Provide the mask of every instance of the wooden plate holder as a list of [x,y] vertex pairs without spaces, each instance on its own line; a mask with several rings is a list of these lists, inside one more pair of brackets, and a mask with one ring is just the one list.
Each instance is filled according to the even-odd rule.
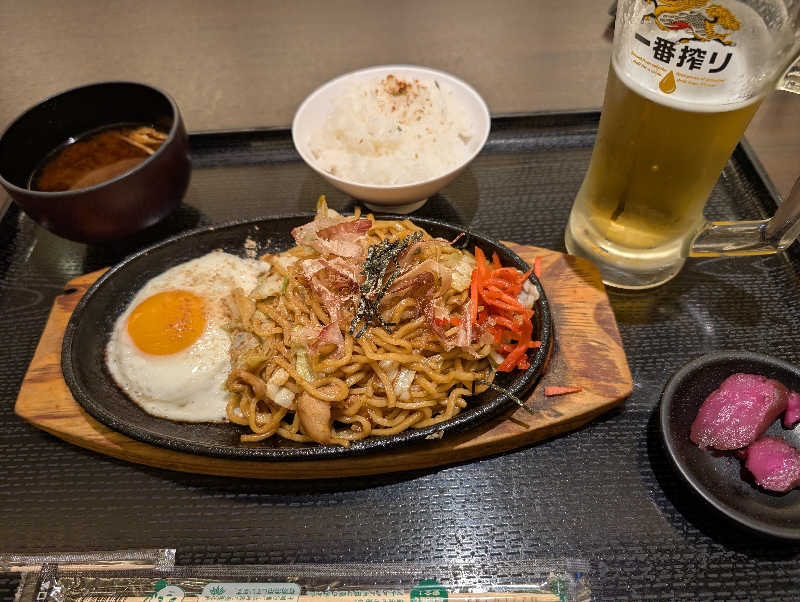
[[[184,472],[264,479],[300,479],[331,478],[411,470],[465,461],[522,447],[577,428],[622,402],[632,391],[632,380],[612,309],[597,269],[587,260],[536,247],[505,243],[531,265],[535,257],[542,257],[542,282],[551,306],[555,336],[553,350],[545,374],[529,395],[527,405],[535,410],[534,416],[519,408],[464,433],[394,450],[345,459],[279,462],[213,458],[175,451],[141,442],[111,430],[88,415],[72,397],[61,373],[60,358],[63,335],[71,314],[79,300],[103,270],[78,277],[67,284],[64,293],[57,297],[16,401],[15,412],[30,423],[68,442],[127,461]],[[583,389],[578,393],[549,397],[543,394],[547,385],[577,386]]]

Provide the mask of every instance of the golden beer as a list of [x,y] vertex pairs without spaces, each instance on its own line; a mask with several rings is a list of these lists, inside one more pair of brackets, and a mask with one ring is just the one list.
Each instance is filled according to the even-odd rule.
[[[598,133],[588,171],[575,200],[564,237],[568,251],[597,263],[605,283],[624,288],[647,288],[664,282],[677,274],[690,252],[696,235],[708,227],[702,210],[725,164],[765,95],[771,90],[788,61],[796,56],[799,38],[784,0],[764,0],[760,8],[734,0],[684,2],[676,0],[619,0],[613,50]],[[725,246],[705,244],[713,252],[730,254]]]
[[589,168],[574,204],[567,234],[567,249],[577,246],[600,261],[608,254],[616,256],[620,264],[634,271],[649,272],[682,265],[681,258],[693,235],[704,223],[703,208],[727,160],[760,104],[760,99],[732,109],[704,107],[704,111],[690,111],[676,103],[656,102],[637,92],[623,82],[612,65],[609,72],[601,121]]

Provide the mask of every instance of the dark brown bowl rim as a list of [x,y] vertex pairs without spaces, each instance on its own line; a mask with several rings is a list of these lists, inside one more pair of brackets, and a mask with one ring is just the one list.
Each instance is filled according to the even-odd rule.
[[0,170],[0,185],[10,191],[40,198],[65,198],[106,187],[127,178],[143,169],[158,158],[168,148],[175,138],[181,124],[181,116],[177,104],[173,98],[163,90],[155,86],[141,82],[122,80],[111,80],[80,85],[51,95],[29,107],[17,116],[0,134],[0,145],[8,132],[21,120],[28,114],[55,99],[84,89],[112,85],[127,85],[140,86],[163,96],[169,103],[172,111],[173,121],[167,138],[154,153],[132,169],[110,179],[91,186],[75,190],[48,192],[22,188],[6,180]]

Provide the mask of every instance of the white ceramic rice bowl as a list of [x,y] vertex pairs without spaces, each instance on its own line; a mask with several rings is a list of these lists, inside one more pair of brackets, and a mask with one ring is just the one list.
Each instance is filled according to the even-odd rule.
[[[366,68],[342,75],[324,84],[309,95],[298,108],[292,124],[292,135],[294,144],[299,154],[306,163],[336,188],[363,202],[372,210],[408,213],[420,208],[429,197],[439,191],[456,178],[481,150],[485,144],[490,130],[490,113],[484,100],[473,88],[461,80],[447,73],[429,68],[406,65],[386,65]],[[379,185],[362,183],[337,177],[325,171],[319,167],[309,146],[312,133],[321,130],[334,107],[334,101],[354,85],[377,78],[382,78],[390,74],[399,78],[436,79],[447,84],[453,93],[453,98],[462,104],[474,127],[474,134],[467,144],[467,156],[461,164],[441,175],[425,180],[403,185]]]

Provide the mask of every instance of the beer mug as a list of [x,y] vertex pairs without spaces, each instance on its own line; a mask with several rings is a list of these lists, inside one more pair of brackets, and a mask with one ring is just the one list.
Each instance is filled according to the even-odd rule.
[[790,245],[800,231],[800,179],[771,221],[707,223],[703,215],[703,208],[724,166],[763,98],[776,87],[800,93],[800,67],[790,68],[800,52],[800,0],[619,0],[611,61],[597,138],[588,170],[572,209],[564,237],[568,252],[587,258],[597,265],[607,285],[630,289],[653,288],[678,274],[687,256],[751,255],[773,253]]

